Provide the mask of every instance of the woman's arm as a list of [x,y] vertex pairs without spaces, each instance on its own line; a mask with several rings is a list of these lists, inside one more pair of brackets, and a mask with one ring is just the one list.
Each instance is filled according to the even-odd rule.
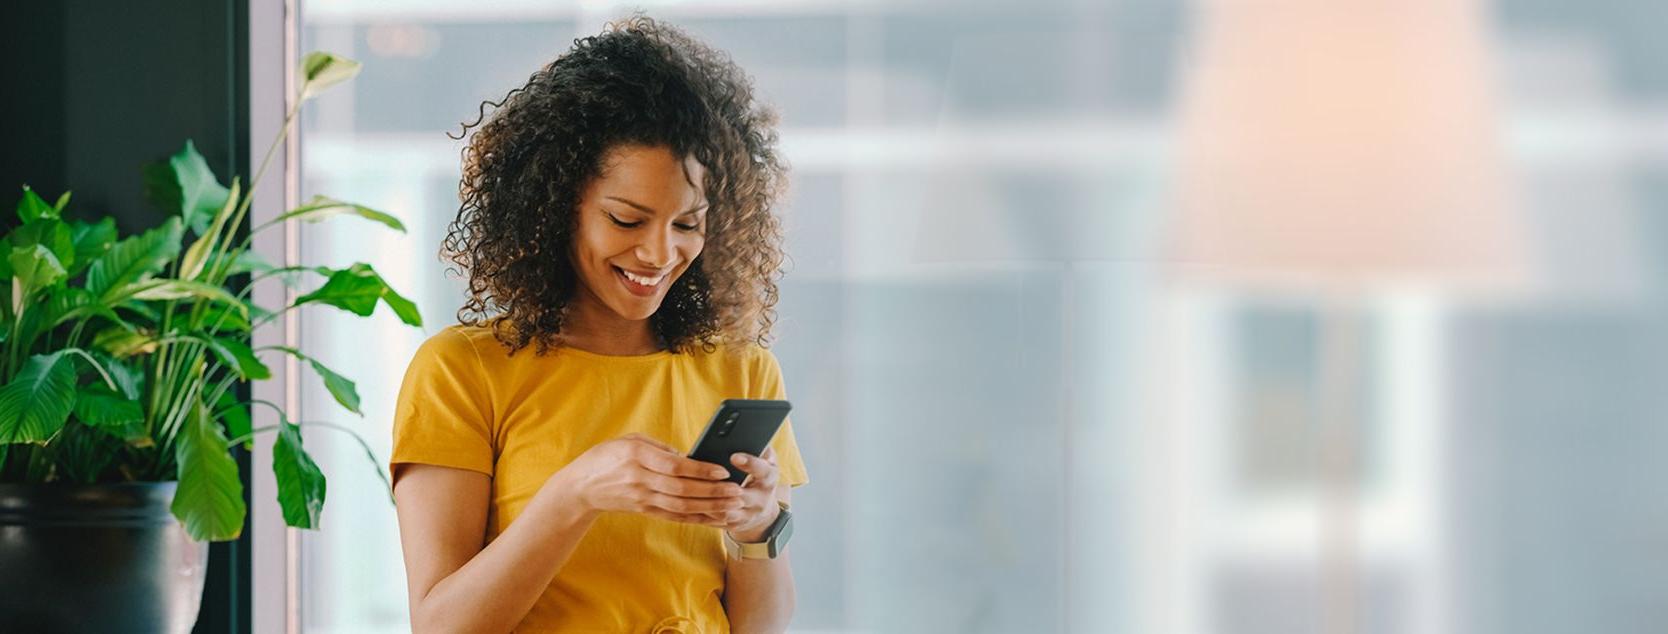
[[[774,559],[743,559],[732,555],[728,557],[723,602],[732,630],[738,634],[785,631],[795,610],[796,595],[787,550]],[[767,449],[762,459],[752,459],[736,465],[751,474],[747,489],[757,486],[765,495],[757,496],[770,512],[753,515],[745,526],[735,528],[730,533],[739,541],[755,543],[761,540],[764,532],[775,521],[780,508],[774,500],[791,503],[791,494],[788,486],[778,484],[772,449]]]
[[394,489],[407,573],[412,632],[509,631],[522,619],[555,576],[598,515],[571,500],[571,487],[546,485],[536,495],[515,522],[483,549],[491,478],[478,472],[423,464],[405,464]]
[[599,514],[610,511],[636,513],[678,522],[723,526],[725,513],[742,508],[742,488],[722,480],[729,475],[724,468],[691,460],[638,433],[595,446],[548,478],[528,506],[497,538],[483,548],[490,497],[490,477],[477,472],[423,464],[403,464],[394,486],[408,585],[413,632],[506,632],[520,622],[549,585]]

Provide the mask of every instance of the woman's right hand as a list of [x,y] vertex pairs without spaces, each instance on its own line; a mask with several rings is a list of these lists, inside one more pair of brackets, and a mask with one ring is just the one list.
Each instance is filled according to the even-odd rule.
[[730,475],[724,467],[686,457],[667,445],[644,435],[635,433],[597,444],[553,475],[564,479],[563,485],[572,487],[577,499],[587,510],[629,512],[685,523],[723,526],[725,513],[742,507],[742,487],[724,480]]

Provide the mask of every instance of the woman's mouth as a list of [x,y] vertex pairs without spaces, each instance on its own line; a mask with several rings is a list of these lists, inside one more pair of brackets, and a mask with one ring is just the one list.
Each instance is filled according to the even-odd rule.
[[625,288],[634,295],[644,297],[653,295],[656,291],[659,284],[663,282],[667,276],[664,272],[655,277],[648,277],[629,272],[617,266],[613,266],[617,277]]

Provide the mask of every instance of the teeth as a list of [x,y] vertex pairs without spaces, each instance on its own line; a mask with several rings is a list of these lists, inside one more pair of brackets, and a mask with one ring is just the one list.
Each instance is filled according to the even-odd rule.
[[664,275],[651,278],[639,276],[623,269],[619,270],[629,279],[636,283],[646,286],[656,286],[664,277]]

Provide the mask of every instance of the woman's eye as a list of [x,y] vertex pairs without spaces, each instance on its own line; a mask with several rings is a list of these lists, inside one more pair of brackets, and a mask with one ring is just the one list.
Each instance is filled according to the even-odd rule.
[[698,225],[680,224],[674,223],[673,226],[680,230],[685,231],[693,231],[699,228]]
[[609,219],[615,224],[624,228],[633,228],[639,226],[642,222],[629,222],[623,221],[609,213],[608,215]]

